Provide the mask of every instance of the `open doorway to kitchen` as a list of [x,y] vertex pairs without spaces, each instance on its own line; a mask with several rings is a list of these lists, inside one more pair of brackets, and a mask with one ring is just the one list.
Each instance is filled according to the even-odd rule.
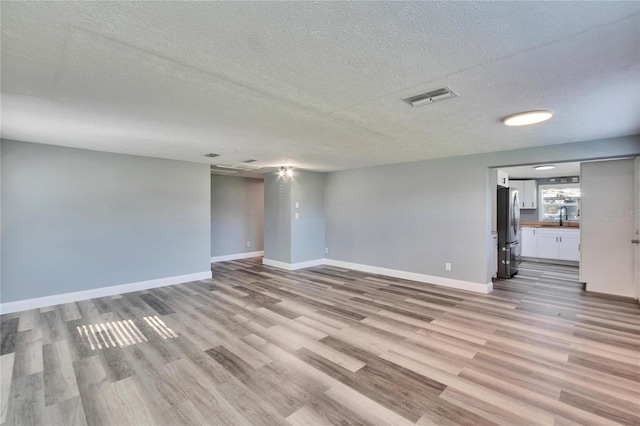
[[[537,264],[566,266],[577,283],[580,254],[580,201],[581,197],[580,178],[580,162],[504,167],[492,170],[492,193],[495,192],[495,200],[491,201],[492,211],[493,247],[494,253],[492,265],[495,278],[519,281],[528,274],[535,273],[530,266]],[[504,202],[508,196],[509,202]]]
[[581,197],[580,162],[565,163],[501,168],[509,177],[509,186],[515,188],[519,194],[521,250],[522,261],[541,262],[568,265],[578,267],[580,259],[580,231]]
[[[622,158],[579,162],[550,163],[492,169],[492,182],[497,193],[501,187],[508,187],[511,194],[517,193],[518,205],[519,229],[517,245],[518,256],[504,257],[505,247],[498,237],[501,226],[498,200],[492,198],[492,223],[494,247],[494,276],[527,282],[526,273],[541,269],[554,270],[554,265],[563,265],[563,274],[571,275],[570,282],[577,277],[583,288],[589,291],[627,297],[637,298],[639,293],[638,261],[636,232],[640,233],[637,216],[638,192],[640,185],[637,181],[639,162],[633,158]],[[501,262],[517,262],[517,266],[510,268],[516,273],[509,276],[500,275]]]

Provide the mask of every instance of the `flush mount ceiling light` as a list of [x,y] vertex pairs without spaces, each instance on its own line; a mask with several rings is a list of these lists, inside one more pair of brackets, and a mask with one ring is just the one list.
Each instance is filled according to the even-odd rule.
[[547,120],[551,118],[553,114],[549,111],[541,110],[533,111],[520,113],[507,117],[502,120],[505,125],[510,126],[521,126],[539,123]]
[[556,167],[553,165],[539,165],[541,166],[536,166],[533,168],[537,171],[541,171],[554,169]]
[[292,177],[293,175],[293,169],[290,167],[281,167],[278,173],[279,177]]

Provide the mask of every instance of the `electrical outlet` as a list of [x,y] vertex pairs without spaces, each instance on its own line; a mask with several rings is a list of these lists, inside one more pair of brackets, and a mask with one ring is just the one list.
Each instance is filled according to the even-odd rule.
[[299,219],[299,214],[297,211],[295,214],[295,219]]
[[447,263],[449,262],[445,263],[445,267],[446,271],[451,271],[451,263]]
[[296,201],[295,206],[296,209],[299,208],[299,202],[297,202]]
[[329,252],[329,250],[327,246],[325,249],[325,254],[328,254]]
[[247,241],[246,245],[247,243],[247,247],[250,247],[251,244],[250,241]]

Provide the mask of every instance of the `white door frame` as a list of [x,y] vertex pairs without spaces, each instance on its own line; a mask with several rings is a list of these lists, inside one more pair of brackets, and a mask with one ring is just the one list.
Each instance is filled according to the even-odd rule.
[[[634,212],[635,218],[635,231],[634,240],[640,240],[640,157],[636,157],[634,162],[635,166],[635,186],[634,190],[635,208]],[[640,304],[640,244],[636,244],[635,253],[635,271],[636,297]]]

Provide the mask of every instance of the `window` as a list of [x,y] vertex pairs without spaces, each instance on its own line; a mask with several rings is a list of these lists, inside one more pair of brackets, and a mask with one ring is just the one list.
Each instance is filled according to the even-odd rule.
[[[579,220],[580,216],[580,204],[581,190],[579,184],[552,184],[550,185],[540,185],[539,188],[540,201],[541,205],[539,209],[539,221],[559,221],[562,208],[562,220]],[[563,208],[561,207],[566,207],[566,216]]]

